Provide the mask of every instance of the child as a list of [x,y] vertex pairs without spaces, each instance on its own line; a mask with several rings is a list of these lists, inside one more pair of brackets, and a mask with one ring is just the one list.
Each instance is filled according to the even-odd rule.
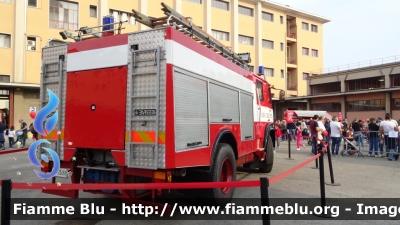
[[300,147],[304,147],[305,149],[305,145],[301,143],[302,137],[301,123],[299,122],[296,123],[297,131],[297,150],[300,150]]
[[14,126],[11,126],[10,130],[9,128],[8,131],[8,135],[6,131],[6,133],[8,137],[9,143],[9,148],[12,148],[14,144],[14,139],[15,133]]
[[275,134],[276,138],[275,138],[277,143],[277,147],[279,150],[280,146],[279,148],[280,144],[280,139],[279,141],[280,137],[281,139],[282,133],[281,129],[279,125],[275,125],[275,130],[276,128]]

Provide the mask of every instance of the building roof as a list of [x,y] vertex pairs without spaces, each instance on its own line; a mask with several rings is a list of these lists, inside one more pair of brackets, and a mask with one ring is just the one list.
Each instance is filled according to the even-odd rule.
[[[323,24],[324,23],[330,22],[331,20],[325,17],[319,16],[315,14],[310,13],[300,10],[293,8],[288,5],[285,5],[271,1],[267,0],[261,0],[263,6],[265,6],[269,8],[277,9],[278,10],[283,11],[287,14],[288,14],[305,18],[312,20],[317,21]],[[256,1],[259,2],[258,0]]]

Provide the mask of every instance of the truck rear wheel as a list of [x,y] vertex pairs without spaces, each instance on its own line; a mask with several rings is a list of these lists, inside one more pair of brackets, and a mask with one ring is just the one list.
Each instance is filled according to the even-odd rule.
[[[210,176],[210,182],[230,182],[236,180],[236,162],[234,154],[232,147],[228,144],[224,143],[218,143],[216,153],[211,169]],[[224,205],[230,202],[233,196],[234,192],[234,188],[225,187],[223,188],[217,188],[210,190],[210,197],[212,201],[215,205]]]
[[259,171],[263,173],[269,173],[272,171],[273,165],[274,156],[273,145],[271,136],[268,136],[267,146],[265,150],[266,156],[264,162],[263,160],[264,166],[263,168],[259,168]]

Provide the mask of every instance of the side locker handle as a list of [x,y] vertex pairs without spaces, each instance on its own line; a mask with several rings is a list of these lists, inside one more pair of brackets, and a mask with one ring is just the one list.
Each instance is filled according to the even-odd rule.
[[188,147],[193,146],[199,145],[203,143],[200,141],[197,142],[187,143],[187,145]]
[[229,122],[233,120],[232,119],[221,119],[225,122]]

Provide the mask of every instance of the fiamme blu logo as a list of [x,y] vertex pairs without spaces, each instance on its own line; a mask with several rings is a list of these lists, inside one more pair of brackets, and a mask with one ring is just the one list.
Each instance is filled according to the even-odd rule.
[[[43,136],[47,136],[55,127],[57,123],[58,119],[58,110],[44,122],[47,117],[58,107],[59,103],[59,99],[57,95],[53,92],[47,88],[47,90],[49,97],[49,101],[47,105],[38,111],[33,123],[34,128],[39,134]],[[60,160],[58,155],[52,148],[42,147],[51,157],[53,161],[53,167],[51,172],[45,173],[35,170],[34,171],[40,178],[45,179],[49,179],[53,177],[57,174],[60,169]],[[28,152],[28,157],[32,164],[38,167],[42,168],[41,160],[46,161],[44,162],[49,163],[49,159],[46,154],[41,154],[41,159],[39,160],[36,155],[37,147],[41,144],[45,143],[50,145],[51,143],[44,139],[42,139],[35,142],[29,147]]]

